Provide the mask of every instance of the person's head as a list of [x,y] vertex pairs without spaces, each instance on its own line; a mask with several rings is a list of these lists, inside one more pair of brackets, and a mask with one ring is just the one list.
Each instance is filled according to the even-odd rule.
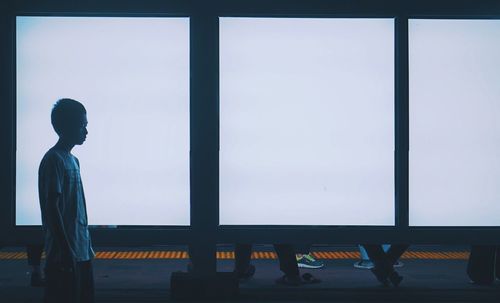
[[88,133],[87,130],[87,119],[85,107],[79,102],[72,99],[65,98],[57,101],[54,106],[51,113],[51,122],[55,131],[61,139],[71,144],[80,145],[84,142]]

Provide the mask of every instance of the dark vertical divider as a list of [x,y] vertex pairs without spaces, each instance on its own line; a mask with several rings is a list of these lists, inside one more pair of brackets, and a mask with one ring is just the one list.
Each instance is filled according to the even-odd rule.
[[409,62],[408,57],[408,18],[404,15],[399,14],[395,21],[395,147],[395,169],[396,225],[399,231],[407,231],[409,223],[409,209],[408,198],[409,188],[408,183],[409,179],[408,177],[409,169],[408,171],[409,133],[409,81],[408,66]]
[[193,266],[190,273],[173,272],[171,279],[170,290],[172,299],[224,299],[235,298],[238,293],[238,281],[232,273],[216,273],[216,254],[217,232],[219,220],[218,198],[219,194],[219,99],[219,30],[218,17],[208,5],[200,5],[190,17],[190,73],[191,77],[190,86],[190,125],[191,143],[190,159],[191,181],[191,234],[189,248],[191,260]]
[[190,254],[193,261],[195,275],[214,275],[216,271],[216,233],[219,219],[218,202],[219,175],[218,144],[219,129],[218,112],[219,70],[218,38],[219,32],[217,15],[209,13],[198,7],[190,19],[190,72],[191,76],[190,85],[190,119],[191,149],[190,153],[191,187],[191,222],[192,234],[190,246]]
[[14,116],[14,85],[15,73],[14,69],[15,65],[14,58],[14,20],[11,15],[9,5],[9,1],[0,5],[0,42],[0,67],[0,166],[0,245],[5,244],[8,233],[12,230],[13,208],[13,201],[14,164],[15,166],[14,155],[15,151],[14,138],[15,117]]

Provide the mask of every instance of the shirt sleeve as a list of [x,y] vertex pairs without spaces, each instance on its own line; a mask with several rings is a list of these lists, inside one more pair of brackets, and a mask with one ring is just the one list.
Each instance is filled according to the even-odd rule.
[[80,169],[80,165],[79,160],[77,157],[74,157],[75,161],[77,165],[78,169]]
[[39,188],[43,193],[45,197],[48,197],[49,193],[57,193],[61,194],[62,192],[64,176],[64,165],[63,160],[55,155],[50,155],[43,160],[40,166],[39,173]]

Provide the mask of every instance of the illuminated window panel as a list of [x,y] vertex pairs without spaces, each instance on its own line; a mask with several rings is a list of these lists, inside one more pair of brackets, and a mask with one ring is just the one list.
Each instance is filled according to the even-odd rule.
[[500,20],[410,20],[409,26],[410,116],[410,159],[409,168],[410,194],[409,198],[410,226],[500,226],[500,59]]
[[228,18],[220,18],[220,224],[225,225],[395,225],[394,206],[394,19]]
[[56,143],[57,137],[50,123],[50,113],[53,105],[58,99],[66,97],[81,101],[87,107],[89,136],[84,144],[73,149],[73,153],[79,158],[88,211],[89,223],[101,225],[189,225],[189,18],[122,18],[100,17],[17,17],[17,83],[16,225],[36,225],[41,223],[37,186],[38,166],[45,152]]

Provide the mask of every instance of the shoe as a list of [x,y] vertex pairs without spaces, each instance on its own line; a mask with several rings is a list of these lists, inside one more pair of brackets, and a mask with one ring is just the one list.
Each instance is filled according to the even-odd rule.
[[483,280],[485,281],[479,280],[475,281],[473,280],[469,280],[469,283],[472,284],[480,286],[490,286],[495,282],[491,280]]
[[246,270],[245,272],[237,272],[235,271],[236,274],[238,279],[244,281],[249,279],[252,278],[255,273],[256,269],[254,265],[250,264]]
[[368,270],[373,268],[374,266],[373,262],[369,260],[361,260],[357,262],[353,264],[353,266],[358,269],[368,269]]
[[315,284],[323,282],[319,279],[313,276],[312,274],[308,273],[304,273],[302,276],[302,280],[303,284]]
[[299,275],[295,276],[293,276],[285,275],[280,278],[279,278],[275,281],[277,284],[289,286],[299,286],[303,283]]
[[394,287],[398,287],[401,282],[402,282],[403,278],[403,277],[399,275],[396,271],[392,271],[389,275],[389,280],[393,285]]
[[299,268],[319,269],[320,268],[324,267],[324,263],[321,261],[317,260],[310,254],[305,254],[298,258],[297,260],[297,264]]
[[36,272],[31,272],[30,283],[31,286],[34,287],[45,287],[46,283],[45,279],[43,278],[42,277],[40,273]]
[[389,278],[389,272],[386,270],[380,269],[382,268],[373,267],[372,269],[371,267],[371,272],[375,275],[376,279],[385,287],[387,287],[390,285]]
[[[363,260],[356,262],[353,266],[358,269],[372,269],[374,266],[373,262],[369,260]],[[392,266],[395,268],[400,268],[404,266],[404,263],[400,261],[396,261],[396,263]]]
[[372,273],[376,276],[377,279],[383,286],[388,287],[390,282],[394,287],[398,287],[401,282],[402,282],[403,278],[403,277],[398,274],[394,269],[392,266],[388,265],[380,267],[375,267],[371,269]]

